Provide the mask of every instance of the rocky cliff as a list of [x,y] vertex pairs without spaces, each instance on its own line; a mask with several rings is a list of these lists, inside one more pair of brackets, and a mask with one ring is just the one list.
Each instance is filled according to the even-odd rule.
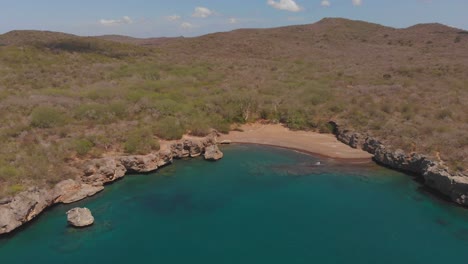
[[94,195],[104,189],[104,185],[113,182],[122,178],[129,172],[144,173],[154,171],[163,166],[172,163],[173,159],[177,159],[189,157],[196,157],[206,153],[205,159],[210,160],[216,160],[222,158],[222,154],[216,144],[216,135],[211,135],[204,138],[194,138],[181,140],[174,143],[170,144],[168,148],[157,152],[146,155],[123,156],[117,157],[109,157],[92,160],[85,162],[80,169],[82,175],[77,175],[76,179],[70,179],[62,181],[57,184],[52,188],[31,188],[12,197],[8,197],[0,200],[0,234],[7,234],[33,219],[47,208],[58,203],[72,203]]
[[457,204],[468,206],[468,176],[461,173],[453,173],[440,161],[436,161],[432,160],[426,156],[416,153],[406,153],[400,149],[393,149],[389,146],[386,146],[377,139],[370,136],[343,128],[334,122],[331,122],[334,128],[334,133],[340,141],[354,148],[360,148],[374,155],[374,160],[379,163],[391,168],[415,174],[422,178],[425,185],[435,190],[448,197]]

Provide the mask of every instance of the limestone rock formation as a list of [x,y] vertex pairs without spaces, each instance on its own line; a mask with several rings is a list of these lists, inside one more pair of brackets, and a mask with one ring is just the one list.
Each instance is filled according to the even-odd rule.
[[127,171],[143,173],[154,171],[161,167],[166,165],[172,163],[173,159],[172,152],[170,151],[159,151],[159,152],[146,155],[142,155],[124,156],[120,157],[119,161],[124,167]]
[[80,183],[74,180],[70,179],[69,180],[65,180],[58,183],[53,190],[53,192],[57,198],[55,199],[55,203],[61,202],[67,204],[75,202],[94,195],[104,189],[104,186],[100,185],[95,186],[88,184]]
[[34,218],[47,207],[53,203],[54,197],[47,190],[38,188],[31,188],[27,190],[7,199],[3,199],[0,208],[0,234],[10,232],[18,227]]
[[82,178],[83,182],[88,183],[95,185],[102,185],[106,183],[112,182],[125,176],[126,171],[127,171],[123,164],[118,159],[114,158],[104,158],[92,160],[86,163],[84,167],[84,175]]
[[[8,197],[0,200],[0,235],[11,232],[20,226],[34,218],[46,208],[54,204],[61,203],[72,203],[94,195],[103,190],[105,184],[115,181],[124,177],[127,171],[140,172],[150,172],[172,162],[173,158],[196,157],[205,153],[205,158],[209,160],[216,160],[222,158],[223,155],[216,145],[215,133],[204,138],[190,138],[175,142],[165,149],[157,152],[146,155],[141,155],[103,158],[88,161],[80,169],[76,179],[69,179],[60,182],[50,189],[31,188],[12,197]],[[77,225],[85,224],[91,221],[86,212],[80,214],[78,211],[79,220],[83,222]],[[71,209],[69,216],[74,222],[77,213]]]
[[206,146],[204,157],[206,160],[210,160],[215,161],[220,159],[223,158],[223,154],[219,149],[217,145],[212,145],[207,147]]
[[127,171],[140,172],[148,172],[156,170],[158,168],[159,156],[158,154],[148,154],[150,155],[145,155],[125,156],[120,158],[120,161],[126,169]]
[[334,132],[340,141],[355,148],[360,148],[374,155],[374,160],[379,163],[394,169],[414,173],[423,178],[425,185],[440,192],[442,194],[447,196],[453,201],[458,204],[468,206],[468,175],[464,175],[460,173],[450,173],[449,168],[439,161],[434,161],[423,155],[416,153],[406,153],[400,149],[394,150],[386,146],[378,140],[372,137],[341,128],[335,123],[331,123],[335,128]]
[[66,213],[67,215],[67,220],[69,224],[75,227],[84,227],[92,225],[94,222],[94,218],[91,213],[91,211],[87,208],[73,208]]

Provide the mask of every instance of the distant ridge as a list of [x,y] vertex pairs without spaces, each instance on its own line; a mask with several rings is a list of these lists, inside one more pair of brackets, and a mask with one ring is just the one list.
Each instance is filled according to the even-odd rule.
[[41,42],[50,42],[73,38],[79,38],[78,36],[71,34],[49,31],[25,30],[14,30],[1,35],[0,36],[0,44],[7,45],[24,45],[36,43]]
[[[242,33],[255,32],[274,33],[301,31],[313,31],[316,33],[325,33],[329,32],[342,33],[346,33],[346,35],[355,34],[355,37],[380,33],[384,35],[392,32],[396,32],[416,34],[453,33],[468,34],[468,31],[463,30],[437,23],[433,23],[419,24],[405,28],[399,29],[365,21],[345,19],[346,18],[324,18],[317,22],[312,24],[286,26],[282,27],[261,29],[250,28],[242,29],[238,29],[228,32],[221,32],[204,35],[196,38],[203,38],[207,36],[215,36],[229,34],[237,35]],[[0,45],[26,45],[40,42],[41,43],[57,41],[65,39],[80,38],[80,36],[65,33],[49,31],[25,30],[13,30],[0,36]],[[167,37],[145,38],[138,38],[120,35],[103,35],[101,36],[92,36],[92,38],[128,44],[141,45],[161,45],[183,39],[188,39],[183,37]],[[416,38],[417,40],[418,36],[414,36],[410,39]]]
[[170,41],[183,38],[184,37],[170,37],[148,38],[137,38],[120,35],[103,35],[101,36],[95,36],[95,38],[111,41],[129,44],[142,45],[156,45],[164,43]]

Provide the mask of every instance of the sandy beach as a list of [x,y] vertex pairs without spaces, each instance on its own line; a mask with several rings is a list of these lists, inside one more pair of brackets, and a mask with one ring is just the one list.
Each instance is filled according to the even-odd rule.
[[243,125],[239,128],[244,132],[236,131],[231,131],[228,135],[223,135],[218,138],[220,142],[224,140],[229,140],[233,143],[246,143],[268,145],[288,148],[337,159],[347,159],[352,160],[371,161],[372,155],[362,150],[352,148],[338,141],[334,135],[303,131],[292,131],[279,124],[260,124],[256,123]]

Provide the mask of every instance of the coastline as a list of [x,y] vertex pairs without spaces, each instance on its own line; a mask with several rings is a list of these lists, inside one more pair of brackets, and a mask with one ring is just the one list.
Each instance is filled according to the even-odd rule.
[[222,158],[224,154],[218,149],[217,144],[254,144],[278,147],[351,164],[368,164],[374,161],[391,169],[413,173],[422,179],[422,183],[460,205],[468,206],[468,177],[461,174],[452,174],[443,163],[433,161],[425,156],[415,153],[408,154],[400,150],[393,150],[385,146],[378,140],[370,136],[343,129],[333,122],[335,130],[333,134],[325,134],[303,131],[292,131],[279,124],[271,124],[267,125],[255,123],[241,126],[242,131],[232,131],[228,134],[217,137],[215,133],[203,138],[184,136],[181,140],[164,142],[159,151],[144,155],[114,155],[86,161],[80,166],[78,175],[73,179],[63,180],[51,188],[41,188],[33,187],[14,196],[0,199],[0,237],[10,236],[21,227],[30,222],[48,208],[56,204],[62,203],[67,204],[76,202],[101,192],[107,184],[121,179],[129,173],[147,173],[172,163],[174,159],[191,158],[203,155],[205,159],[214,161]]
[[229,141],[227,142],[242,144],[254,144],[278,147],[289,149],[326,158],[330,158],[346,162],[360,161],[361,163],[366,161],[371,163],[373,155],[363,150],[353,148],[341,142],[332,134],[322,134],[314,132],[302,131],[293,131],[279,124],[267,124],[267,125],[256,123],[251,124],[245,124],[240,127],[242,131],[232,131],[226,135],[222,135],[218,137],[218,142]]
[[176,159],[191,158],[203,156],[205,160],[214,161],[221,159],[224,155],[218,148],[216,142],[216,136],[212,134],[201,138],[184,136],[182,140],[166,142],[162,145],[160,150],[146,155],[114,155],[85,161],[77,167],[78,171],[74,178],[63,180],[52,187],[32,187],[13,196],[7,197],[0,199],[0,238],[7,236],[12,236],[16,231],[21,230],[35,219],[43,212],[49,208],[57,204],[69,204],[74,203],[95,195],[103,190],[107,185],[120,180],[125,177],[128,173],[148,173],[170,164]]
[[292,131],[279,124],[261,124],[257,123],[242,125],[239,131],[233,131],[227,135],[223,135],[219,138],[220,142],[225,141],[236,143],[268,145],[296,150],[315,155],[320,155],[345,162],[358,159],[363,160],[373,161],[385,167],[414,175],[420,180],[421,184],[439,193],[458,205],[468,207],[468,175],[461,172],[453,172],[441,161],[434,160],[427,156],[419,153],[406,153],[400,149],[395,149],[390,146],[386,146],[377,139],[369,135],[346,129],[334,122],[330,122],[334,129],[333,134],[324,134],[302,131]]
[[351,164],[351,165],[356,164],[354,165],[365,164],[374,163],[373,159],[371,158],[342,158],[332,157],[322,154],[305,150],[303,149],[296,148],[284,146],[280,146],[276,144],[255,143],[247,142],[232,142],[228,145],[251,145],[264,146],[278,148],[293,151],[304,154],[320,158],[326,160],[332,160],[340,163]]

